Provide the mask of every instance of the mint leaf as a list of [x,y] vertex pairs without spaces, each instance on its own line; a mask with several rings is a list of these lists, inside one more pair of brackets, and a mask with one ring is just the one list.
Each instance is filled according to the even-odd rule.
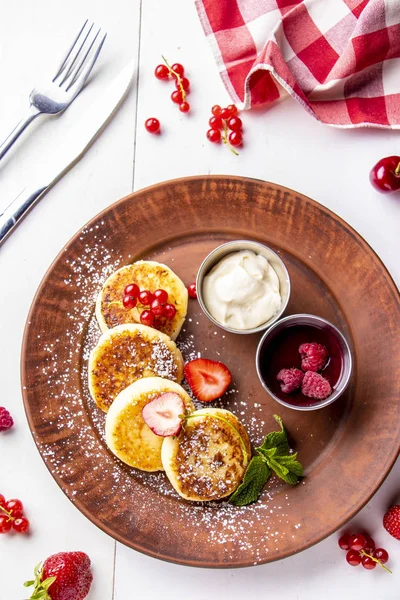
[[269,466],[276,474],[279,477],[289,484],[295,484],[298,482],[298,478],[303,475],[303,470],[302,465],[296,460],[297,454],[296,452],[295,454],[286,456],[276,456],[272,458],[268,461]]
[[246,471],[242,482],[229,499],[229,502],[237,506],[244,506],[256,501],[259,497],[263,488],[269,477],[271,472],[265,460],[262,456],[256,456],[251,459]]
[[266,436],[262,445],[258,448],[256,448],[256,451],[263,451],[275,448],[278,455],[288,455],[290,451],[287,438],[287,434],[282,421],[278,415],[274,415],[275,420],[277,421],[281,428],[281,431],[275,431],[270,433]]

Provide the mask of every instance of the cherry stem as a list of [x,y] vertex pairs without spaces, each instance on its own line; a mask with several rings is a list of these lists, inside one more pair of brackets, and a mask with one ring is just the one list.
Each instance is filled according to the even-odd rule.
[[388,568],[378,559],[372,555],[368,553],[364,550],[362,548],[361,553],[362,556],[367,556],[372,559],[372,560],[378,564],[387,571],[392,574],[392,571]]
[[237,156],[239,156],[239,153],[235,151],[235,150],[231,145],[229,142],[228,133],[228,128],[225,121],[224,122],[223,128],[224,126],[223,133],[223,141],[233,153]]
[[400,162],[399,162],[394,172],[395,176],[400,176]]
[[182,97],[182,102],[184,102],[186,97],[186,93],[183,87],[182,82],[182,77],[175,71],[172,68],[169,64],[164,56],[162,54],[162,58],[170,72],[172,74],[176,77],[178,82]]

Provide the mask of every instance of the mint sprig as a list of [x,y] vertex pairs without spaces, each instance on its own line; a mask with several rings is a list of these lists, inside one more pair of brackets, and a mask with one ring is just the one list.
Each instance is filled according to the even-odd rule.
[[279,477],[287,483],[294,485],[298,482],[299,478],[303,476],[303,467],[297,459],[297,453],[290,454],[290,450],[286,432],[282,420],[277,414],[273,416],[280,426],[280,431],[275,431],[270,433],[266,436],[262,445],[254,449],[259,456],[254,456],[249,463],[242,482],[228,501],[237,506],[245,506],[256,501],[259,497],[265,484],[268,480],[272,471]]

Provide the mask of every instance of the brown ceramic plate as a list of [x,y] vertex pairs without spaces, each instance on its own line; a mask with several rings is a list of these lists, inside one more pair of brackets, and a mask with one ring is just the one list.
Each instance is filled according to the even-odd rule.
[[[76,506],[101,529],[128,546],[152,556],[187,565],[207,567],[238,567],[278,560],[313,545],[343,525],[368,501],[387,475],[399,452],[400,406],[397,398],[400,381],[399,293],[381,261],[362,238],[335,214],[301,194],[264,181],[222,176],[183,178],[159,184],[129,195],[96,217],[68,243],[49,269],[37,293],[28,318],[22,352],[22,380],[24,400],[29,423],[41,455],[58,484]],[[259,502],[239,509],[226,503],[198,504],[183,501],[173,491],[163,473],[141,473],[120,463],[107,449],[103,437],[104,417],[89,397],[86,379],[87,354],[100,335],[93,316],[95,298],[105,278],[118,266],[143,258],[157,259],[173,268],[187,284],[193,282],[199,265],[209,251],[225,241],[242,238],[256,239],[279,252],[289,269],[293,293],[286,313],[314,313],[330,320],[345,334],[354,354],[355,370],[348,391],[336,402],[322,410],[301,413],[276,404],[261,387],[255,370],[255,351],[260,335],[233,335],[215,327],[200,313],[197,301],[190,301],[188,318],[180,337],[180,346],[186,359],[200,355],[224,361],[231,369],[234,383],[221,404],[236,413],[247,427],[254,446],[261,442],[265,434],[276,428],[273,413],[281,415],[305,469],[305,480],[293,488],[271,477]]]

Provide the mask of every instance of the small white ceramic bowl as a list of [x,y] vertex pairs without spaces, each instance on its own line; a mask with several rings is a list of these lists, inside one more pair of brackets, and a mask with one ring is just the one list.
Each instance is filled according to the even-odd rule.
[[[290,280],[288,272],[284,263],[280,257],[272,250],[268,247],[258,242],[250,240],[235,240],[224,244],[211,251],[206,257],[202,263],[197,274],[196,285],[198,301],[205,315],[217,326],[231,333],[244,334],[251,334],[264,331],[279,319],[287,307],[290,295]],[[222,324],[213,317],[209,312],[203,298],[202,289],[204,278],[219,261],[226,256],[241,250],[250,250],[265,257],[270,263],[277,275],[280,283],[281,306],[278,312],[267,321],[257,327],[249,329],[234,329]]]

